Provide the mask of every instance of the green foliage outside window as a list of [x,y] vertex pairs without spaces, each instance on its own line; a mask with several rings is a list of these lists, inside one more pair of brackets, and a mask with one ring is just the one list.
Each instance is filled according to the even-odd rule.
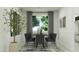
[[41,20],[43,23],[42,30],[47,31],[48,29],[48,16],[42,16]]
[[[48,16],[41,16],[41,18],[40,19],[43,24],[41,28],[42,31],[47,31],[48,29]],[[39,22],[40,23],[38,19],[37,20],[36,16],[32,16],[33,20],[32,18],[32,22],[33,28],[35,26],[39,26]]]
[[36,17],[37,16],[32,16],[32,22],[33,28],[35,26],[39,26],[39,22]]

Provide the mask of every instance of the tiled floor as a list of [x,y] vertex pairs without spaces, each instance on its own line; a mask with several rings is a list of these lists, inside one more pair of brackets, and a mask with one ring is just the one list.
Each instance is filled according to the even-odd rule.
[[44,48],[43,49],[42,45],[38,45],[37,49],[36,47],[35,49],[34,44],[33,42],[29,42],[28,45],[22,46],[20,52],[63,52],[57,48],[55,43],[49,42],[48,41],[48,46]]

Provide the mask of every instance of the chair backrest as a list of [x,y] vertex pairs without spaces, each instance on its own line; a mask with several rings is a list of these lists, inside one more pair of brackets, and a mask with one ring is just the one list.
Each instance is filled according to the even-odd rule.
[[56,39],[56,35],[58,34],[54,33],[50,33],[49,36],[50,41],[55,41]]
[[37,34],[36,37],[36,42],[40,43],[44,43],[44,35],[42,34]]
[[25,37],[29,39],[31,36],[31,34],[30,33],[26,33],[25,36]]
[[56,38],[56,34],[55,33],[51,33],[50,35],[49,33],[50,38],[56,39],[54,38]]
[[30,41],[31,37],[31,34],[29,33],[25,33],[25,36],[26,42]]

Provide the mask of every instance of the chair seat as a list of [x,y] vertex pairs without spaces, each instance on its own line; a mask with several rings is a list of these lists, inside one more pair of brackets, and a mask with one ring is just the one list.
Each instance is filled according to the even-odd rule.
[[47,42],[55,42],[56,38],[56,34],[54,33],[50,33],[48,37],[49,38],[45,38]]

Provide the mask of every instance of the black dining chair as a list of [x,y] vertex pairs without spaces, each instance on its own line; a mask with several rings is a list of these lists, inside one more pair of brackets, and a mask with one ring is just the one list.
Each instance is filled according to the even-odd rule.
[[55,42],[56,40],[56,38],[57,34],[55,33],[51,33],[47,36],[49,37],[45,39],[47,40],[45,41],[50,42]]
[[37,34],[36,36],[35,43],[36,49],[38,45],[38,44],[42,44],[43,48],[45,47],[44,44],[44,35],[42,34]]
[[25,33],[25,43],[29,44],[27,43],[30,42],[34,42],[35,40],[36,39],[32,38],[32,34],[28,33]]

